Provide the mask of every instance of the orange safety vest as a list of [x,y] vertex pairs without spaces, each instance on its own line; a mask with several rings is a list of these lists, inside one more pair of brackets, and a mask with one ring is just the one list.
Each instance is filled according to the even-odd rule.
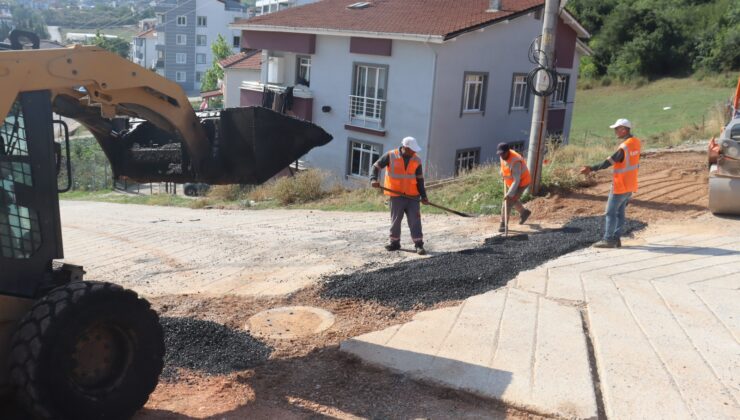
[[[389,162],[385,172],[384,187],[391,190],[397,191],[410,196],[420,196],[418,189],[417,184],[416,170],[421,164],[421,160],[416,154],[410,158],[408,166],[405,165],[403,157],[399,148],[388,152],[389,158]],[[399,196],[399,194],[384,191],[384,194],[390,196]]]
[[512,174],[512,166],[516,163],[520,163],[522,168],[520,183],[520,188],[528,186],[531,181],[530,173],[522,156],[513,150],[510,150],[508,159],[500,158],[501,172],[507,187],[510,187],[514,181]]
[[630,192],[637,192],[638,188],[638,173],[640,157],[641,143],[639,139],[635,137],[630,137],[618,147],[623,150],[625,156],[622,162],[615,162],[613,166],[613,194],[622,194]]

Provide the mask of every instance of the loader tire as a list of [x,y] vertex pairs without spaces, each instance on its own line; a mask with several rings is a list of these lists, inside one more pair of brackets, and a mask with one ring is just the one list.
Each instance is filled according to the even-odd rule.
[[163,332],[156,313],[146,300],[139,298],[135,292],[110,283],[84,281],[71,283],[53,290],[38,301],[20,323],[11,343],[11,379],[16,388],[18,400],[36,417],[51,419],[128,419],[145,404],[157,384],[163,365],[164,349]]

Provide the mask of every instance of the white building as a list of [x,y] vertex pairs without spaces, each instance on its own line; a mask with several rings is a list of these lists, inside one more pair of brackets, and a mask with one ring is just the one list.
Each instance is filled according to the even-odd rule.
[[292,7],[311,3],[318,0],[257,0],[255,6],[255,12],[257,16],[263,15],[276,12],[282,10]]
[[140,65],[149,69],[155,69],[157,64],[157,53],[156,49],[157,39],[157,32],[155,28],[151,28],[143,31],[133,37],[131,49],[131,57],[132,61]]
[[224,107],[229,108],[241,106],[241,86],[246,83],[259,83],[261,75],[261,68],[262,52],[258,50],[257,51],[243,52],[232,56],[220,61],[219,64],[224,71],[224,78],[222,84]]
[[[519,149],[526,150],[531,123],[533,96],[526,84],[526,75],[535,67],[528,59],[530,44],[541,32],[544,0],[504,0],[505,10],[492,10],[496,3],[477,0],[456,0],[454,14],[446,1],[386,0],[382,2],[360,2],[349,0],[324,0],[319,2],[235,23],[232,27],[242,30],[243,47],[263,50],[261,83],[243,84],[241,95],[242,106],[263,104],[265,87],[278,94],[295,85],[292,113],[317,124],[333,135],[334,140],[326,146],[312,150],[304,159],[307,165],[324,168],[344,176],[346,180],[366,182],[372,164],[381,154],[399,146],[404,136],[416,136],[423,149],[421,155],[427,176],[432,179],[452,176],[479,163],[496,159],[497,144],[511,142]],[[579,39],[590,35],[563,9],[558,24],[556,54],[560,76],[548,115],[548,133],[568,137],[576,89],[579,58],[589,50]]]

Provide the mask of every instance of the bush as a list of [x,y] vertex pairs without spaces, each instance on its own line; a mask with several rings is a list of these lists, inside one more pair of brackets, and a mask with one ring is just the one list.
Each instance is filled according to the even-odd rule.
[[250,187],[246,187],[239,185],[216,185],[211,187],[207,195],[209,199],[224,201],[236,201],[242,199],[247,193]]
[[274,198],[284,205],[298,203],[304,203],[322,198],[325,194],[322,188],[322,184],[327,177],[323,171],[311,169],[299,173],[293,177],[284,177],[277,180],[274,185]]

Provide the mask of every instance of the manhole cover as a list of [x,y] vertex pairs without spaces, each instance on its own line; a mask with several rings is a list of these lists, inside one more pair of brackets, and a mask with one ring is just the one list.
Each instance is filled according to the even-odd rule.
[[287,339],[312,335],[323,331],[332,326],[335,320],[334,315],[327,311],[319,308],[299,306],[276,308],[261,312],[256,314],[249,319],[246,326],[247,330],[254,335],[258,336],[283,339]]

